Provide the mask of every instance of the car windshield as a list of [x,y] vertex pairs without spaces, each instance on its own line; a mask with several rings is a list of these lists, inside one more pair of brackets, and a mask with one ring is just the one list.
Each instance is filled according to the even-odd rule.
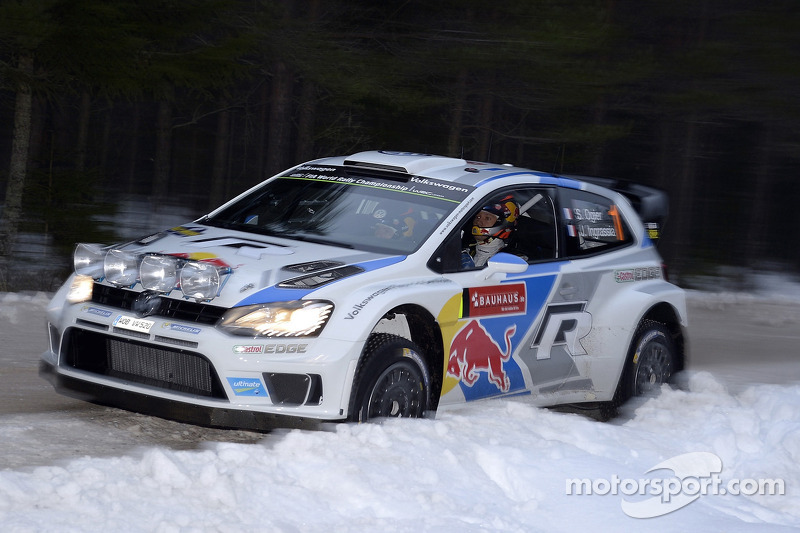
[[416,250],[428,237],[441,220],[447,216],[474,188],[431,179],[406,176],[398,178],[340,168],[304,165],[284,176],[272,180],[203,221],[209,225],[243,231],[355,249],[389,253],[407,254]]

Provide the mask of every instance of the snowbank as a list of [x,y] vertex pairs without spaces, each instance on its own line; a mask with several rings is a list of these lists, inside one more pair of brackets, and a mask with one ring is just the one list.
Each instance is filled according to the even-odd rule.
[[[279,431],[256,438],[254,443],[208,442],[199,450],[183,451],[170,447],[150,447],[117,456],[101,457],[90,448],[84,456],[46,466],[0,470],[0,522],[4,532],[97,531],[147,531],[174,532],[255,530],[284,532],[379,531],[529,532],[650,530],[665,531],[793,531],[800,526],[800,385],[752,384],[733,392],[709,371],[689,371],[680,388],[664,388],[659,396],[630,405],[619,419],[603,424],[578,415],[536,408],[525,399],[490,400],[440,412],[435,420],[392,420],[380,425],[329,425],[318,431]],[[48,299],[43,295],[0,294],[1,360],[13,365],[7,346],[23,346],[30,340],[19,337],[30,317],[41,314]],[[23,446],[54,414],[0,416],[0,447]],[[689,297],[711,306],[758,296],[694,292]],[[86,442],[86,425],[63,426],[62,439]],[[650,518],[634,518],[636,508]]]
[[[733,397],[709,373],[692,374],[686,390],[665,389],[660,396],[643,403],[614,423],[598,423],[578,415],[535,408],[524,400],[487,401],[442,413],[436,420],[393,420],[380,425],[332,425],[324,431],[275,432],[256,444],[210,443],[201,452],[153,448],[132,456],[76,459],[64,464],[17,471],[0,471],[0,518],[4,531],[288,531],[574,531],[577,526],[601,532],[646,527],[665,531],[689,528],[705,531],[766,531],[800,527],[800,409],[800,387],[755,386]],[[680,510],[642,522],[623,513],[622,500],[643,500],[644,496],[627,494],[566,494],[570,479],[588,479],[603,490],[602,480],[629,480],[619,490],[660,477],[675,477],[672,471],[647,472],[666,459],[691,452],[710,452],[721,458],[723,487],[734,481],[782,479],[785,495],[739,495],[707,493]]]

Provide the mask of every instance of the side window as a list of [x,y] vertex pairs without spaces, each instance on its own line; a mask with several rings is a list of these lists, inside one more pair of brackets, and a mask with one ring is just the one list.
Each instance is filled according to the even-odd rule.
[[443,243],[428,263],[432,270],[444,273],[484,268],[489,259],[496,253],[503,252],[517,255],[530,263],[554,259],[558,253],[558,245],[553,190],[545,187],[506,189],[495,193],[478,203],[478,207],[464,218],[462,224]]
[[561,203],[560,222],[564,230],[565,242],[565,255],[569,257],[589,255],[602,252],[627,245],[632,242],[632,235],[628,225],[623,218],[617,206],[608,199],[602,196],[583,191],[571,189],[562,189],[560,195]]
[[516,254],[530,262],[555,259],[558,252],[554,202],[551,189],[524,189],[513,192],[520,206],[520,215],[518,219],[511,244],[507,251]]

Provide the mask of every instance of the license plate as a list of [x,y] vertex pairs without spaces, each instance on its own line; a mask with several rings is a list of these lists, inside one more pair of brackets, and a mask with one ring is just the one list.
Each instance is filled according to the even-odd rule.
[[155,322],[148,320],[123,315],[119,315],[114,321],[113,325],[118,328],[145,333],[149,333]]

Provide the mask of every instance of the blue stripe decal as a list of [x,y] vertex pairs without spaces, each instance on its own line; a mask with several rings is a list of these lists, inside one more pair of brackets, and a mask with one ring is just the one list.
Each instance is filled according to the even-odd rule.
[[511,173],[501,174],[487,178],[478,182],[474,187],[478,188],[482,186],[495,180],[516,176],[522,175],[526,175],[538,177],[543,177],[545,176],[534,172],[513,172]]
[[549,184],[557,185],[568,188],[576,189],[580,190],[582,182],[574,179],[568,178],[560,177],[558,178],[550,178],[548,181]]
[[570,262],[571,261],[559,261],[557,262],[549,262],[530,265],[526,271],[518,274],[507,274],[507,279],[512,279],[528,277],[528,276],[555,273],[560,272],[562,266]]
[[378,270],[376,269],[387,267],[405,260],[407,256],[400,255],[398,256],[393,256],[385,258],[373,260],[355,264],[355,265],[360,267],[367,271]]
[[240,307],[250,305],[292,300],[296,300],[303,299],[314,290],[304,290],[279,288],[275,286],[271,286],[261,290],[251,295],[233,306],[234,307]]
[[[302,299],[317,290],[317,288],[305,290],[290,288],[280,288],[276,286],[272,286],[263,289],[249,296],[231,307],[238,307],[259,304]],[[364,271],[371,271],[386,267],[400,262],[407,258],[405,256],[393,256],[354,264],[354,265],[364,269]],[[338,280],[324,285],[326,287],[341,280]]]
[[515,172],[498,175],[483,180],[477,183],[475,187],[480,187],[495,180],[510,177],[525,175],[537,177],[539,178],[539,183],[545,185],[555,185],[575,189],[580,189],[581,182],[570,178],[558,177],[543,173],[533,171],[531,172]]

